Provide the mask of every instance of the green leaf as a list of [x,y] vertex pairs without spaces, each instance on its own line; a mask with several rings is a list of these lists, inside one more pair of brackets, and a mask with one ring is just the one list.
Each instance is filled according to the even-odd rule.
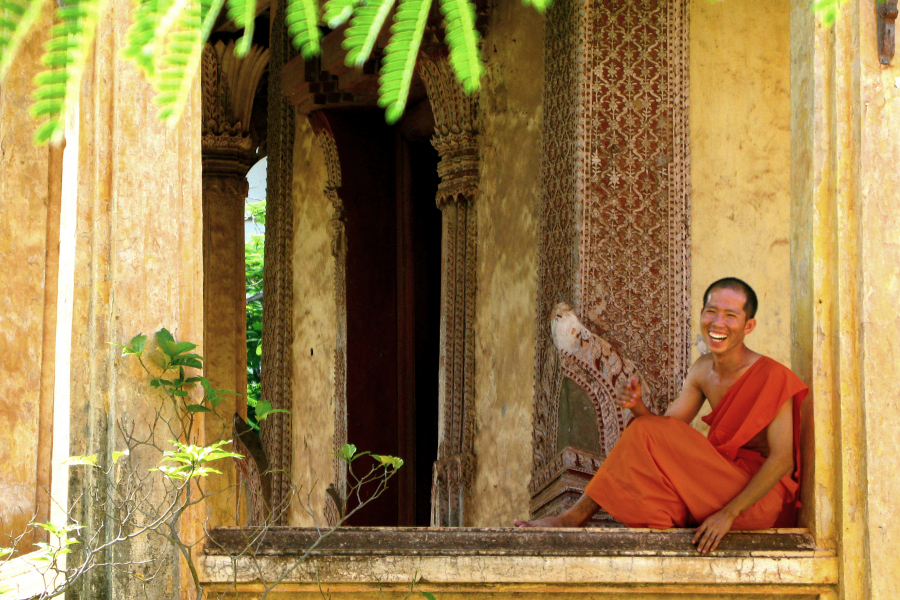
[[401,458],[388,455],[380,455],[372,454],[372,457],[380,463],[383,467],[389,467],[394,470],[398,469],[403,466],[404,462]]
[[209,408],[199,404],[191,404],[186,406],[186,410],[192,414],[201,413],[205,413],[214,412]]
[[435,596],[432,593],[421,591],[419,593],[426,597],[429,600],[436,600]]
[[23,41],[31,30],[39,15],[44,4],[43,0],[5,0],[0,3],[0,82],[2,82],[9,70]]
[[0,547],[0,557],[3,557],[12,554],[15,550],[14,548],[4,547]]
[[86,456],[71,456],[64,460],[61,464],[70,466],[83,465],[97,467],[98,456],[94,455],[88,455]]
[[464,91],[469,94],[479,89],[480,85],[480,80],[484,73],[484,69],[479,50],[480,35],[476,27],[476,12],[473,3],[469,0],[440,0],[440,9],[444,16],[445,40],[450,49],[450,62],[458,81],[462,84]]
[[292,40],[294,47],[298,49],[306,61],[321,53],[320,40],[321,33],[318,28],[318,5],[317,0],[286,0],[285,19],[288,29],[288,33]]
[[130,454],[130,450],[125,449],[127,450],[121,451],[114,451],[112,454],[112,460],[114,464],[117,463],[118,460],[124,456],[129,456]]
[[385,118],[388,124],[394,124],[402,116],[406,103],[418,53],[432,0],[400,0],[393,18],[394,22],[391,28],[392,35],[386,47],[379,80],[379,106],[386,109]]
[[170,332],[166,328],[162,328],[154,335],[158,345],[163,346],[165,342],[175,342],[174,338]]
[[553,5],[553,0],[522,0],[524,6],[532,6],[541,14],[545,13],[548,8]]
[[277,408],[273,408],[269,402],[264,400],[259,400],[255,408],[255,412],[257,421],[265,420],[270,414],[277,413],[285,413],[290,414],[289,410]]
[[394,5],[394,0],[373,0],[358,7],[354,13],[349,26],[345,32],[343,47],[348,50],[345,60],[345,64],[361,69],[370,56],[380,32]]
[[813,11],[825,27],[831,27],[835,22],[841,7],[846,0],[814,0],[813,7]]
[[107,0],[71,0],[56,10],[56,23],[50,30],[50,40],[46,43],[42,63],[49,69],[37,75],[35,79],[36,88],[31,113],[36,117],[43,120],[35,135],[35,144],[59,143],[64,135],[64,124],[66,107],[73,106],[81,91],[81,83],[85,67],[94,42],[99,15],[104,13]]
[[202,369],[202,362],[195,358],[188,356],[180,357],[171,359],[171,365],[176,366],[186,366],[199,369]]
[[323,21],[333,30],[342,25],[352,16],[354,12],[360,5],[363,0],[326,0],[324,7]]
[[226,0],[227,14],[228,18],[231,19],[238,28],[244,29],[244,33],[235,46],[234,54],[238,57],[243,57],[247,55],[251,47],[254,31],[256,12],[256,0]]
[[132,339],[130,344],[131,348],[131,353],[140,356],[145,348],[147,339],[147,336],[139,334]]

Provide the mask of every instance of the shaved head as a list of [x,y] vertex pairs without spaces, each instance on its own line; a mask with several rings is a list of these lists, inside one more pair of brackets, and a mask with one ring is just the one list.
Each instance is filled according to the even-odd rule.
[[729,289],[743,293],[745,296],[744,312],[748,320],[754,318],[758,307],[758,301],[756,293],[747,283],[740,279],[732,277],[726,277],[713,282],[706,290],[703,297],[705,306],[709,301],[710,294],[717,289]]

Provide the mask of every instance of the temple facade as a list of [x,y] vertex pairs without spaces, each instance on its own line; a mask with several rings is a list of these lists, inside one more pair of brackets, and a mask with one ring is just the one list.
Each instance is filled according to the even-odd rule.
[[[273,598],[401,598],[424,591],[438,598],[894,598],[900,590],[900,531],[893,519],[900,481],[893,437],[900,427],[896,295],[900,293],[900,213],[893,156],[900,151],[900,58],[894,59],[890,2],[847,0],[831,28],[816,21],[810,1],[557,0],[544,16],[514,0],[491,0],[477,5],[486,73],[480,91],[466,95],[453,77],[437,11],[428,24],[405,115],[390,127],[377,105],[378,50],[361,71],[344,67],[343,30],[326,33],[321,57],[305,62],[288,42],[283,3],[258,1],[257,38],[247,58],[234,58],[235,27],[222,18],[203,53],[202,71],[180,123],[168,127],[157,120],[150,87],[120,55],[131,5],[116,2],[102,19],[78,104],[70,108],[62,147],[36,147],[27,107],[52,18],[46,13],[0,88],[0,366],[0,513],[4,530],[21,531],[31,519],[64,523],[69,506],[93,475],[59,464],[67,455],[112,455],[122,421],[150,428],[158,398],[140,367],[109,345],[167,328],[179,339],[198,343],[214,387],[247,390],[243,216],[247,170],[264,156],[268,162],[261,396],[282,412],[263,420],[252,466],[228,463],[209,485],[216,494],[187,514],[182,528],[208,597],[258,598],[315,539],[309,526],[335,524],[352,476],[335,452],[345,444],[406,461],[383,496],[357,513],[268,594]],[[588,528],[555,532],[511,530],[512,520],[558,513],[572,503],[628,422],[608,401],[618,376],[640,374],[655,411],[674,400],[691,363],[705,351],[698,320],[705,286],[723,276],[738,276],[756,288],[761,304],[748,346],[791,367],[811,389],[803,408],[801,514],[793,529],[731,534],[719,552],[699,557],[687,531],[627,530],[601,512]],[[196,593],[185,560],[158,538],[129,545],[135,563],[152,558],[161,566],[151,581],[99,568],[69,595],[87,598],[193,598]],[[550,324],[561,301],[601,343],[599,378],[560,352]],[[206,443],[233,436],[232,416],[248,417],[245,399],[226,399],[190,440]],[[31,596],[35,582],[22,562],[41,536],[19,541],[23,558],[0,566],[0,578]],[[262,519],[278,527],[248,559],[245,533]],[[83,522],[103,518],[84,502]]]

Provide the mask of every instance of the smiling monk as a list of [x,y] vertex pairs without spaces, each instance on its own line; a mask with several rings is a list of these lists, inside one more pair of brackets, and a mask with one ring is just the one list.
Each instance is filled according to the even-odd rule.
[[[630,409],[634,417],[576,504],[558,516],[531,521],[515,521],[516,526],[545,527],[576,527],[584,525],[600,507],[629,527],[663,528],[697,526],[693,540],[702,554],[716,549],[723,536],[731,529],[759,529],[794,526],[798,502],[800,406],[807,394],[807,386],[788,368],[747,348],[743,340],[756,327],[757,296],[750,286],[738,278],[725,278],[712,283],[705,293],[700,325],[710,351],[695,362],[689,372],[682,391],[663,416],[653,415],[643,401],[639,379],[620,384],[615,402]],[[713,411],[702,419],[711,426],[707,438],[689,425],[707,399]]]

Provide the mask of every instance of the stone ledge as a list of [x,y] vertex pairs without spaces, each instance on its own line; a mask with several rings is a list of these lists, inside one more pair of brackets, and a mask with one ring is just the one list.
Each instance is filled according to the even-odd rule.
[[[311,556],[641,556],[671,556],[700,557],[691,542],[693,534],[690,529],[664,530],[608,528],[524,529],[498,528],[353,528],[340,528],[319,543]],[[713,556],[720,557],[731,556],[812,557],[824,553],[816,548],[814,538],[804,529],[781,529],[751,532],[733,532],[726,536]],[[312,528],[274,527],[269,530],[258,546],[257,555],[292,557],[301,554],[316,541],[316,530]],[[238,528],[219,528],[211,531],[203,553],[210,556],[240,554],[255,530]]]
[[283,583],[298,592],[326,582],[331,590],[357,591],[386,585],[407,586],[413,578],[433,591],[460,593],[475,590],[509,593],[538,592],[550,595],[610,591],[658,593],[673,586],[702,595],[721,594],[725,589],[757,595],[819,594],[830,590],[838,582],[838,562],[834,552],[815,548],[812,537],[804,530],[781,530],[731,533],[717,553],[702,557],[692,548],[690,530],[552,529],[461,529],[345,528],[322,541],[305,562],[297,560],[314,539],[314,530],[299,528],[279,528],[271,530],[262,542],[255,558],[240,554],[247,530],[221,529],[212,531],[200,561],[204,581],[249,591],[260,578],[271,582],[297,563]]

